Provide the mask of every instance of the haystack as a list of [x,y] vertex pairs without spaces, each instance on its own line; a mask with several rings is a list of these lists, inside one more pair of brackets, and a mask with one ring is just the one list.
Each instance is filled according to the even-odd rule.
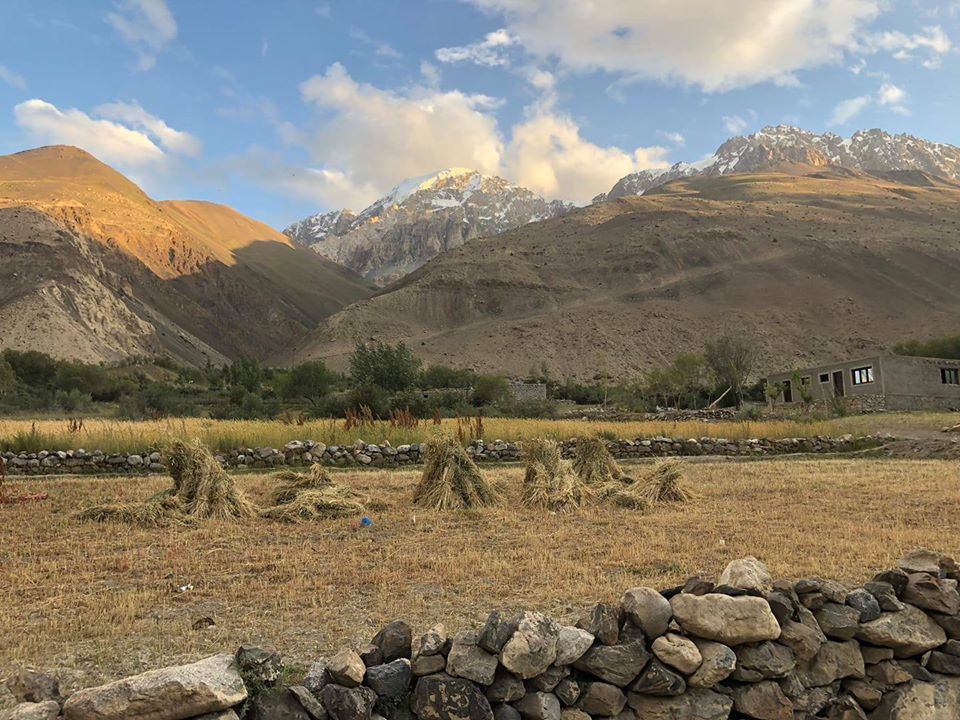
[[424,468],[420,481],[414,491],[413,503],[418,506],[439,509],[456,509],[495,505],[499,499],[498,491],[486,481],[479,469],[460,444],[450,435],[437,435],[422,444],[421,449],[424,459]]
[[611,454],[602,438],[596,437],[577,438],[574,452],[573,467],[581,479],[588,485],[597,485],[625,478],[623,471]]
[[562,459],[557,444],[551,440],[536,439],[523,442],[523,457],[527,464],[522,487],[522,501],[524,505],[558,511],[574,510],[582,506],[590,496],[588,489],[583,481],[574,470],[570,462]]
[[298,522],[358,515],[365,512],[365,498],[350,487],[335,484],[323,466],[315,463],[307,473],[300,473],[285,471],[277,475],[280,482],[271,492],[269,498],[273,506],[262,511],[261,517],[288,522]]
[[651,472],[644,477],[642,483],[642,495],[652,504],[668,502],[684,502],[690,500],[694,496],[682,485],[684,463],[676,459],[667,459],[657,463]]
[[81,520],[102,522],[113,521],[156,526],[180,523],[198,519],[240,520],[255,517],[256,508],[237,488],[234,481],[210,452],[199,440],[185,442],[177,440],[165,452],[174,487],[147,499],[142,503],[109,503],[88,508],[78,513],[77,518]]

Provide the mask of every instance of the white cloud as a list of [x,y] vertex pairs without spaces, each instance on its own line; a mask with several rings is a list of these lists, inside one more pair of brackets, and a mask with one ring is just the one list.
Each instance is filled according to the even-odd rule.
[[680,147],[684,146],[686,142],[685,138],[680,132],[658,131],[658,135],[668,141]]
[[199,139],[187,132],[176,130],[170,127],[161,119],[144,110],[137,102],[115,102],[101,105],[95,109],[95,114],[103,118],[120,121],[127,125],[142,131],[153,138],[165,149],[171,152],[191,156],[199,155],[201,151],[201,143]]
[[890,31],[868,35],[863,44],[865,50],[871,52],[884,51],[891,52],[894,58],[900,60],[908,60],[913,58],[915,52],[919,51],[925,54],[925,59],[921,62],[925,66],[931,68],[939,67],[942,57],[953,49],[953,43],[940,25],[924,27],[921,33],[908,34],[898,31]]
[[453,63],[465,61],[488,67],[505,66],[509,64],[507,49],[518,41],[503,28],[489,33],[480,41],[465,46],[447,47],[436,50],[435,55],[440,62]]
[[727,131],[735,135],[744,131],[748,126],[748,121],[739,115],[733,115],[731,116],[723,116],[722,120]]
[[901,88],[891,83],[884,83],[878,92],[877,100],[880,104],[887,105],[901,105],[906,97],[906,92]]
[[505,17],[505,30],[535,57],[558,60],[562,66],[577,70],[604,70],[635,78],[649,78],[698,85],[710,92],[762,82],[796,83],[795,71],[841,60],[849,52],[857,48],[867,26],[882,12],[883,0],[723,0],[686,0],[680,3],[657,0],[638,2],[607,0],[469,0],[476,5]]
[[118,0],[115,12],[108,13],[106,17],[108,22],[120,36],[136,53],[138,57],[137,69],[145,71],[154,67],[158,53],[177,37],[178,30],[176,21],[165,0]]
[[387,43],[381,42],[373,38],[363,30],[359,28],[351,26],[349,30],[349,34],[351,38],[372,49],[374,53],[377,57],[396,60],[402,57],[401,53]]
[[842,125],[846,123],[865,109],[870,104],[871,100],[870,96],[859,96],[844,100],[836,105],[829,121],[829,125]]
[[22,89],[26,87],[26,83],[23,77],[9,69],[0,63],[0,80],[15,88]]

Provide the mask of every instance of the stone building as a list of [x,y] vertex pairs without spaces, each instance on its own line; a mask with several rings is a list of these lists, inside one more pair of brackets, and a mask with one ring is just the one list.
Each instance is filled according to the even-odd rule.
[[767,379],[767,383],[781,383],[784,389],[779,400],[788,404],[801,401],[801,392],[795,387],[797,376],[802,384],[810,389],[814,402],[826,403],[836,398],[847,398],[850,403],[861,410],[886,410],[960,409],[960,360],[956,360],[892,355],[877,355],[803,368],[795,371],[772,374]]
[[509,390],[514,400],[518,401],[547,400],[547,387],[545,383],[528,383],[520,381],[511,381],[509,384]]

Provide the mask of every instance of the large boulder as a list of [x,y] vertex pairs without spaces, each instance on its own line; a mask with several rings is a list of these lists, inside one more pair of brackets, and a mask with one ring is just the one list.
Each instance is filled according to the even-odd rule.
[[324,706],[331,720],[371,720],[377,697],[376,693],[371,689],[366,687],[346,687],[334,684],[328,684],[323,690],[321,697]]
[[628,618],[643,631],[647,638],[652,640],[666,632],[672,615],[672,611],[669,601],[657,590],[646,587],[638,587],[626,591],[621,600],[621,607]]
[[462,678],[453,678],[444,674],[424,676],[418,680],[411,701],[411,709],[420,720],[493,720],[493,712],[488,700],[475,684]]
[[830,685],[837,680],[845,678],[863,678],[865,673],[865,666],[859,643],[853,639],[843,643],[828,641],[822,644],[816,656],[811,660],[804,663],[802,667],[798,668],[798,676],[804,686],[810,688]]
[[133,718],[140,720],[179,720],[230,708],[244,701],[248,695],[233,654],[219,654],[191,664],[155,670],[102,686],[79,691],[70,697],[63,706],[65,720],[122,720]]
[[469,632],[456,637],[451,646],[447,659],[446,669],[447,673],[453,676],[469,679],[481,685],[489,685],[493,682],[498,665],[497,656],[486,651],[474,643],[475,637]]
[[524,679],[529,679],[544,672],[556,659],[560,627],[556,622],[541,613],[527,611],[520,616],[514,633],[504,645],[500,653],[500,662],[509,670]]
[[860,625],[856,635],[857,639],[876,646],[893,648],[897,657],[907,657],[919,655],[944,643],[947,638],[943,628],[924,612],[915,606],[906,605],[903,611],[884,613],[877,619]]
[[24,702],[7,711],[0,711],[0,717],[3,720],[57,720],[60,715],[60,706],[58,702],[54,700],[47,700],[40,702]]
[[751,556],[729,562],[717,581],[719,585],[737,588],[761,595],[765,595],[771,592],[773,584],[773,580],[764,563]]
[[668,633],[655,639],[652,644],[652,651],[660,661],[684,674],[688,675],[696,671],[702,661],[701,653],[693,641],[675,633]]
[[585,630],[571,626],[562,626],[559,632],[557,644],[557,653],[554,663],[558,665],[570,665],[580,658],[592,645],[594,641],[594,636]]
[[593,647],[574,664],[575,668],[589,673],[603,681],[620,687],[624,687],[631,683],[641,672],[651,657],[642,640],[619,645],[598,645]]
[[400,697],[409,692],[412,674],[410,661],[405,658],[400,658],[391,662],[367,668],[364,681],[366,685],[375,691],[379,697],[394,698]]
[[751,596],[740,596],[736,597],[715,593],[698,596],[682,592],[670,599],[674,618],[683,630],[698,637],[731,645],[777,639],[780,634],[780,627],[765,599]]
[[930,574],[922,573],[914,573],[909,576],[906,586],[901,596],[902,600],[924,609],[948,615],[956,615],[960,610],[960,594],[957,589],[957,583],[953,580],[945,580]]
[[936,676],[932,682],[922,682],[914,681],[903,685],[893,692],[887,693],[878,707],[870,716],[871,720],[955,720],[960,717],[960,678]]
[[635,712],[637,718],[645,720],[728,720],[734,702],[728,697],[704,688],[692,688],[683,694],[675,697],[660,697],[635,693],[628,693],[628,703]]
[[383,655],[382,662],[387,663],[400,658],[411,658],[412,632],[408,624],[400,620],[395,620],[384,626],[372,639],[372,644],[381,649]]

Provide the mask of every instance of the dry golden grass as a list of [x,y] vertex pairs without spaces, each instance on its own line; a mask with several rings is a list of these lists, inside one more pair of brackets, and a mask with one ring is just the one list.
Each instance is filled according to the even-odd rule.
[[[439,620],[455,631],[494,608],[537,608],[566,619],[588,602],[617,600],[624,589],[636,585],[669,586],[697,573],[714,578],[730,559],[750,554],[763,559],[777,576],[820,575],[860,583],[916,545],[960,555],[960,466],[950,462],[853,459],[689,463],[685,478],[695,500],[658,506],[643,514],[619,507],[590,505],[580,512],[561,515],[519,507],[522,467],[484,470],[489,479],[506,485],[507,500],[502,506],[462,512],[438,512],[409,506],[418,471],[333,472],[334,480],[384,502],[371,528],[360,528],[353,517],[290,525],[255,519],[242,523],[214,521],[162,529],[80,523],[70,518],[76,508],[108,495],[125,501],[138,500],[168,485],[168,478],[52,479],[13,483],[12,491],[41,489],[51,494],[48,501],[0,508],[0,676],[19,661],[53,669],[71,668],[65,677],[71,687],[192,658],[247,642],[272,642],[290,659],[305,663],[339,646],[369,639],[380,624],[395,617],[407,618],[418,631]],[[241,476],[237,483],[262,506],[276,480],[269,476]],[[206,630],[192,630],[193,622],[208,616],[217,624]],[[647,466],[627,468],[642,474]]]

